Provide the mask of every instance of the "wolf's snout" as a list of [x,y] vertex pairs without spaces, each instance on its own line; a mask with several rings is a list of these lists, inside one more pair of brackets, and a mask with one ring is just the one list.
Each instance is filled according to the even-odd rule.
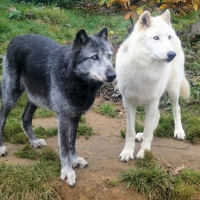
[[172,61],[176,55],[177,54],[173,51],[171,51],[167,53],[168,58],[168,62]]
[[116,78],[116,74],[114,70],[112,69],[108,69],[106,73],[107,82],[111,82]]

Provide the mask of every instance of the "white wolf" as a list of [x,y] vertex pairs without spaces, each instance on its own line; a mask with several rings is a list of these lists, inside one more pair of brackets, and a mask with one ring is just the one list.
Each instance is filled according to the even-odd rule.
[[[166,10],[162,15],[155,17],[151,17],[150,13],[146,11],[140,16],[129,38],[125,40],[117,52],[116,63],[116,70],[119,90],[122,95],[127,117],[127,123],[126,142],[123,150],[120,155],[120,160],[124,162],[134,158],[135,140],[142,141],[141,148],[137,155],[137,158],[144,158],[144,150],[150,150],[153,137],[153,132],[157,126],[159,121],[160,115],[158,108],[160,97],[166,89],[173,103],[173,111],[175,126],[174,137],[180,140],[185,140],[185,134],[181,122],[180,108],[178,102],[180,94],[184,99],[188,99],[190,95],[190,87],[184,72],[184,53],[183,53],[180,41],[172,27],[170,20],[170,11]],[[135,118],[136,108],[140,105],[146,105],[146,110],[145,125],[144,132],[136,135],[135,130]]]

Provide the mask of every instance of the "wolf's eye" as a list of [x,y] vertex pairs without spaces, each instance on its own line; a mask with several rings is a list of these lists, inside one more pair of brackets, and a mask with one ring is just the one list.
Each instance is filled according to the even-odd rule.
[[109,54],[107,56],[108,58],[112,58],[110,57],[113,55]]
[[171,35],[169,35],[168,37],[169,41],[171,39]]
[[154,36],[154,38],[153,36],[154,40],[159,40],[159,36]]
[[96,55],[95,55],[91,57],[92,59],[97,60],[100,58]]

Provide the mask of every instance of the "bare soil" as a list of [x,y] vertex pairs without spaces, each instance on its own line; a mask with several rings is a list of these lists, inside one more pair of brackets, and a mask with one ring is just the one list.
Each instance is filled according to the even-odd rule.
[[[64,200],[113,200],[115,199],[120,200],[124,199],[129,200],[143,200],[144,198],[140,194],[136,194],[134,191],[126,190],[123,185],[118,183],[115,187],[108,186],[108,182],[119,178],[120,172],[134,167],[135,160],[125,163],[120,162],[119,155],[123,148],[125,140],[120,135],[120,130],[126,128],[126,122],[125,111],[120,101],[116,106],[119,112],[117,118],[109,118],[96,113],[91,110],[86,115],[86,121],[93,129],[96,134],[88,139],[81,137],[77,139],[76,145],[79,156],[85,158],[89,164],[88,168],[80,169],[75,169],[77,176],[76,184],[74,188],[69,187],[66,183],[59,181],[58,184],[59,192]],[[182,167],[189,167],[200,171],[200,146],[191,144],[191,143],[184,141],[179,141],[172,139],[154,137],[152,145],[152,151],[159,163],[166,166],[172,171]],[[0,160],[8,163],[21,164],[25,165],[30,164],[37,161],[16,158],[13,154],[22,145],[16,145],[6,144],[8,153],[7,157],[1,157]],[[41,119],[34,119],[33,124],[35,127],[40,126],[47,128],[57,126],[56,118],[52,117],[51,118]],[[53,147],[58,153],[59,151],[57,137],[52,137],[47,140],[47,144]],[[136,143],[136,147],[135,154],[139,151],[140,143]]]

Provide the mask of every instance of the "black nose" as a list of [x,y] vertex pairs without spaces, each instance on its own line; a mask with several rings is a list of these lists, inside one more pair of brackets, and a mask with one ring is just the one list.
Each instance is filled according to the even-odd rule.
[[105,82],[111,82],[116,78],[116,74],[114,70],[115,69],[109,69],[108,71],[107,69],[106,75],[107,81]]
[[176,55],[176,53],[172,51],[171,51],[167,53],[168,58],[168,62],[169,61],[173,60]]

